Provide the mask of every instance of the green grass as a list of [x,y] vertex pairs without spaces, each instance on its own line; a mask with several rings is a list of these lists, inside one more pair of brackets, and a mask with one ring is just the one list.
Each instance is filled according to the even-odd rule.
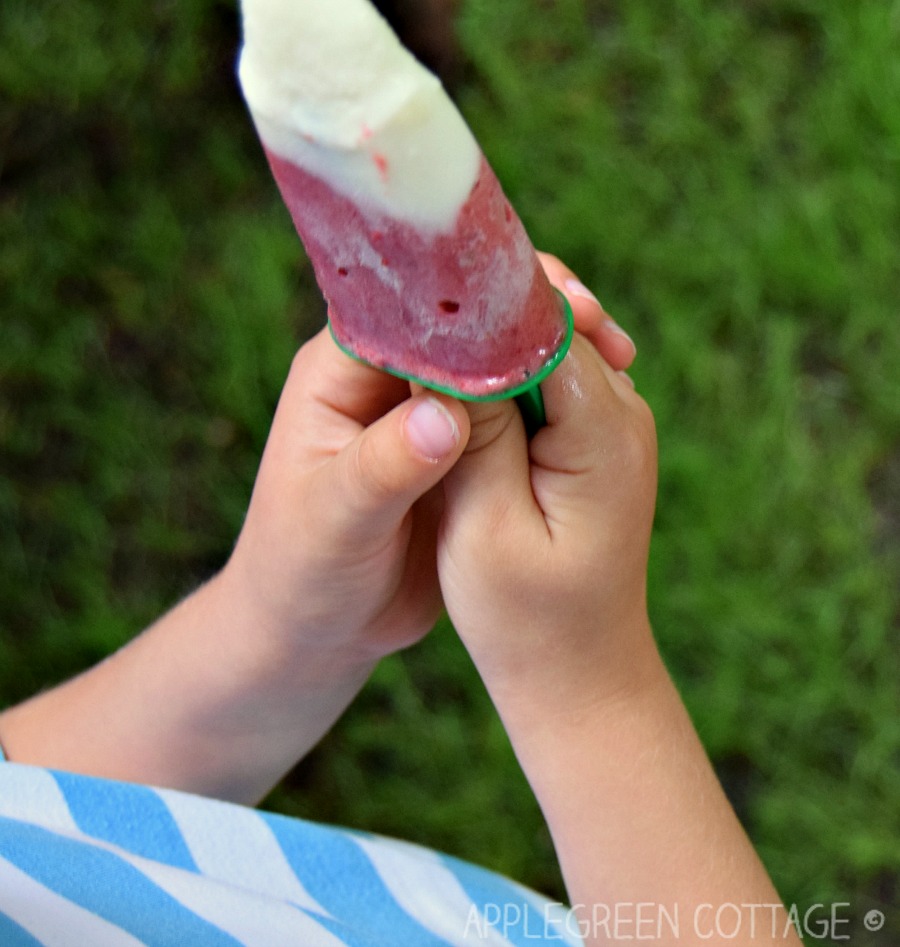
[[[459,29],[469,62],[459,101],[537,244],[568,260],[638,342],[635,380],[657,415],[661,448],[660,494],[651,570],[652,614],[661,646],[732,798],[788,902],[851,902],[855,945],[888,945],[900,939],[900,675],[898,617],[900,500],[900,7],[891,0],[856,3],[610,0],[466,0]],[[140,6],[5,0],[0,11],[0,700],[9,703],[100,658],[222,563],[237,532],[274,402],[295,346],[321,320],[321,304],[236,92],[232,64],[238,34],[232,4],[207,0]],[[488,864],[557,895],[560,881],[541,819],[476,675],[448,627],[382,667],[354,710],[269,801],[286,811],[412,838]],[[881,934],[866,935],[858,918],[879,905],[890,915]]]

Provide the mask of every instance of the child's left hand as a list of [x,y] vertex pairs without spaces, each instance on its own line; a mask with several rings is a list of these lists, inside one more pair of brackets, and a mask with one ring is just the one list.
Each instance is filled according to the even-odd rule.
[[441,604],[433,549],[442,498],[434,488],[462,452],[468,436],[468,415],[454,399],[428,393],[410,397],[409,384],[354,360],[339,350],[325,330],[298,351],[279,404],[262,461],[247,517],[233,554],[220,579],[254,612],[258,623],[278,638],[281,654],[306,647],[368,663],[417,641],[435,624]]
[[462,405],[449,399],[410,394],[408,384],[352,360],[335,346],[326,330],[307,343],[296,356],[273,423],[246,520],[233,553],[222,571],[115,655],[80,676],[0,715],[0,734],[13,761],[176,788],[244,802],[256,802],[327,731],[360,688],[379,658],[422,637],[434,623],[440,606],[434,551],[439,496],[432,489],[455,461],[468,439],[468,418]]

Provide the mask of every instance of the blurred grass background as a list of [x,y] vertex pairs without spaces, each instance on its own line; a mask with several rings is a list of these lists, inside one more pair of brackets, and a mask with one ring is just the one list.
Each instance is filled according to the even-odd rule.
[[[854,945],[900,943],[900,545],[900,2],[816,3],[806,0],[462,0],[458,27],[464,62],[457,98],[537,244],[568,260],[638,343],[635,380],[657,415],[661,451],[660,496],[651,572],[652,613],[659,641],[730,795],[788,903],[850,902]],[[102,3],[98,0],[5,0],[0,7],[0,704],[12,703],[104,656],[223,563],[239,528],[267,426],[293,350],[323,319],[321,303],[240,101],[232,70],[240,31],[233,2],[213,0]],[[280,810],[411,838],[493,867],[557,896],[561,886],[546,831],[487,699],[451,629],[442,626],[422,646],[383,664],[351,713],[267,803]],[[885,929],[867,934],[860,919],[872,907],[888,913]]]

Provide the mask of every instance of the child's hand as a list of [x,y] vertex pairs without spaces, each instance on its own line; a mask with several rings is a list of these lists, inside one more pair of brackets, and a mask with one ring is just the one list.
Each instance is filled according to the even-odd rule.
[[468,417],[459,402],[425,393],[410,399],[409,384],[353,360],[338,349],[325,330],[300,349],[284,389],[262,461],[245,525],[221,579],[281,643],[300,650],[314,648],[326,662],[330,653],[366,664],[416,641],[432,627],[441,608],[434,549],[440,506],[439,492],[432,489],[460,455],[468,435]]
[[521,714],[545,715],[548,709],[570,710],[629,684],[636,656],[652,650],[645,604],[646,572],[656,484],[655,429],[650,411],[626,377],[611,368],[585,338],[576,335],[570,354],[542,386],[548,424],[527,444],[517,411],[507,403],[470,405],[471,435],[464,455],[445,480],[446,506],[439,549],[439,572],[446,608],[508,724]]
[[635,358],[635,345],[631,339],[608,314],[594,295],[563,262],[553,255],[538,252],[538,256],[551,284],[566,296],[573,312],[575,328],[591,342],[608,365],[619,371],[627,369]]
[[518,412],[509,403],[470,405],[471,432],[465,453],[445,479],[445,511],[438,548],[438,570],[447,610],[486,684],[549,827],[574,912],[573,923],[586,944],[607,944],[634,937],[610,932],[609,905],[645,903],[664,904],[677,916],[696,919],[708,905],[740,905],[742,943],[800,946],[796,937],[752,930],[752,906],[780,900],[728,802],[653,641],[646,609],[646,573],[656,485],[656,440],[651,412],[621,371],[627,352],[602,323],[587,339],[576,335],[570,354],[542,386],[548,422],[527,444]]
[[[409,384],[364,365],[341,353],[325,330],[299,351],[279,404],[244,529],[223,576],[268,626],[291,637],[300,649],[309,642],[321,652],[343,651],[369,662],[420,639],[436,621],[441,603],[435,564],[435,542],[442,501],[441,488],[432,490],[460,455],[468,435],[468,414],[456,400],[424,393],[409,401]],[[627,368],[634,356],[634,346],[558,258],[540,254],[547,276],[571,301],[576,325],[617,368]]]
[[[225,569],[113,657],[72,681],[4,713],[0,725],[7,749],[20,761],[175,787],[243,801],[257,801],[328,730],[362,686],[379,657],[416,641],[430,629],[441,607],[436,565],[436,538],[444,496],[439,482],[459,457],[469,436],[469,415],[458,401],[425,393],[411,396],[408,384],[348,358],[323,331],[297,354],[274,420],[244,527]],[[544,259],[552,280],[570,293],[577,324],[618,369],[629,365],[634,348],[615,329],[596,302],[564,284],[573,277],[556,259]],[[515,415],[511,404],[498,410]]]
[[243,529],[226,567],[122,650],[84,674],[2,714],[0,726],[7,751],[18,761],[170,787],[246,802],[258,801],[326,732],[362,686],[380,656],[419,639],[432,626],[441,604],[435,565],[435,537],[440,507],[434,487],[457,458],[468,437],[468,418],[460,403],[423,394],[410,398],[408,384],[351,360],[324,331],[302,348],[295,359],[274,420]]

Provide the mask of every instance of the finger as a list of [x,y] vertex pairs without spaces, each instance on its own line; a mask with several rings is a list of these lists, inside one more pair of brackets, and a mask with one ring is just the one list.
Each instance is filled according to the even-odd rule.
[[301,391],[314,402],[364,425],[368,425],[407,398],[409,394],[409,386],[407,382],[351,357],[339,348],[326,327],[310,340],[297,352],[285,389],[287,398]]
[[616,452],[635,432],[640,439],[642,429],[652,426],[648,407],[625,375],[611,368],[586,339],[576,334],[569,354],[541,386],[548,424],[538,432],[531,444],[532,458],[537,466],[558,472],[574,473],[597,466],[600,455],[614,461]]
[[605,360],[616,370],[626,370],[633,362],[636,352],[636,348],[632,339],[609,315],[594,295],[563,262],[550,254],[538,253],[539,258],[552,285],[565,295],[571,306],[576,330],[589,339]]
[[462,452],[468,440],[469,424],[467,413],[460,403],[444,396],[421,395],[409,399],[364,429],[320,470],[321,486],[317,501],[331,506],[325,513],[343,534],[360,540],[379,539],[398,527],[414,504],[440,481]]
[[531,492],[528,444],[521,416],[514,402],[505,400],[485,403],[467,403],[471,426],[469,440],[465,451],[444,480],[445,506],[445,523],[452,532],[456,523],[466,524],[489,534],[506,529],[511,525],[527,527],[530,513],[537,522],[539,512]]

